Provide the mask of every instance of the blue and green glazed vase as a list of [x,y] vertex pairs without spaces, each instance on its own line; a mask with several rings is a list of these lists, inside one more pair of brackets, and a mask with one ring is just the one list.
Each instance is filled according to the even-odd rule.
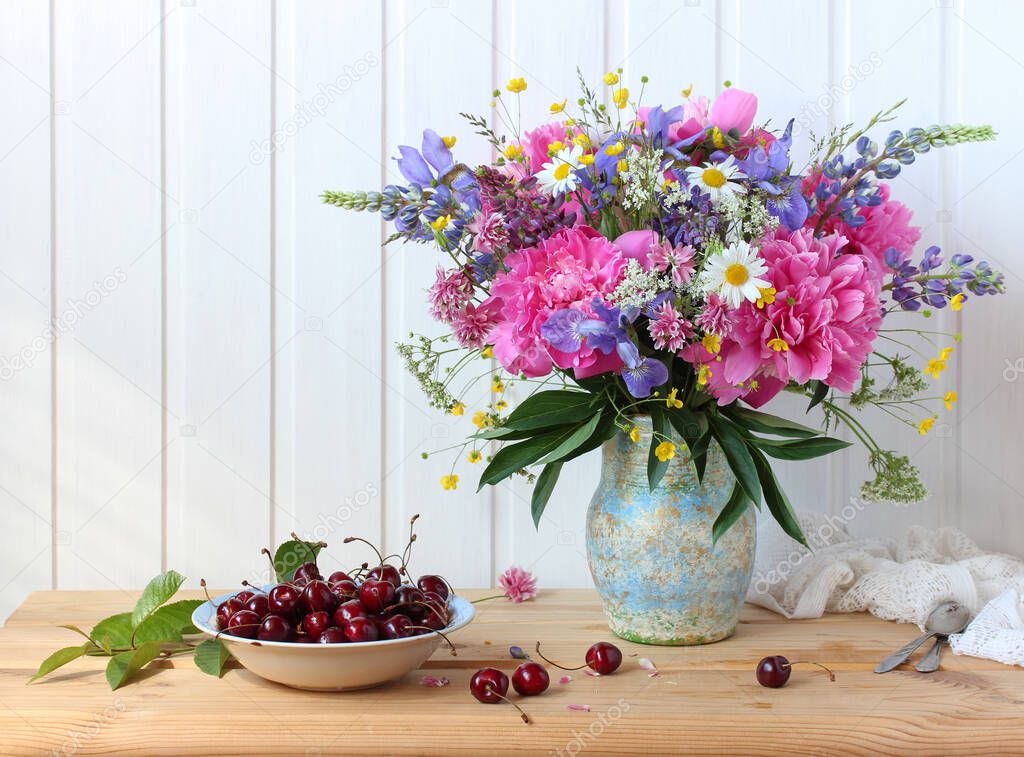
[[687,445],[679,438],[672,439],[677,449],[659,486],[652,492],[648,486],[647,467],[652,430],[650,417],[635,418],[642,437],[636,444],[623,432],[604,444],[601,479],[587,512],[587,550],[590,569],[612,631],[618,636],[634,642],[665,645],[697,645],[718,641],[733,635],[752,575],[756,538],[756,523],[752,507],[714,545],[711,528],[730,496],[735,479],[719,446],[714,441],[709,448],[703,483],[699,484]]

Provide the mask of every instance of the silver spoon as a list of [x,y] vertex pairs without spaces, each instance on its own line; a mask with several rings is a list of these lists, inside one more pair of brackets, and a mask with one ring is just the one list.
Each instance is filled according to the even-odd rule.
[[918,662],[915,666],[915,670],[922,673],[928,673],[935,672],[939,667],[941,651],[943,646],[947,641],[948,637],[944,635],[938,635],[933,645],[929,650]]
[[[875,669],[875,673],[883,673],[891,671],[907,660],[914,651],[931,638],[938,636],[946,636],[962,631],[970,619],[970,613],[968,609],[955,602],[945,602],[936,606],[929,614],[925,623],[926,633],[906,645],[879,663]],[[937,669],[941,644],[937,644],[930,652],[928,656],[935,655],[935,665]]]

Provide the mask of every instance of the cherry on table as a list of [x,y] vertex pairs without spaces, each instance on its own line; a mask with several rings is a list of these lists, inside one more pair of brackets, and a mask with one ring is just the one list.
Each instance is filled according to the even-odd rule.
[[284,642],[289,640],[293,633],[293,626],[287,619],[279,615],[269,614],[264,618],[259,627],[257,635],[258,639],[264,641]]
[[572,668],[561,665],[545,657],[540,651],[540,642],[536,642],[536,653],[547,663],[564,670],[573,671],[588,667],[601,675],[608,675],[618,669],[622,661],[622,654],[618,647],[608,642],[597,642],[588,649],[585,656],[585,664]]
[[541,694],[549,687],[550,679],[546,669],[538,663],[530,661],[520,664],[513,673],[511,677],[512,686],[519,694],[533,696]]
[[800,664],[810,664],[818,666],[828,673],[830,681],[835,681],[835,676],[832,670],[821,664],[809,661],[800,661],[790,662],[784,655],[773,655],[762,658],[758,663],[755,671],[757,680],[763,687],[778,688],[784,686],[788,681],[791,675],[793,665]]
[[502,701],[508,702],[518,709],[523,722],[530,723],[529,717],[519,706],[506,697],[510,680],[503,672],[494,668],[484,668],[477,671],[470,679],[469,687],[472,694],[479,702],[490,704],[496,704]]

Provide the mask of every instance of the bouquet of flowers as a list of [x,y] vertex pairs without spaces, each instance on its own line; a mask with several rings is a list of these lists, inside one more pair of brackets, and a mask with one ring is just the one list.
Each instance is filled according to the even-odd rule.
[[[636,416],[650,415],[654,433],[649,452],[649,486],[656,488],[681,437],[700,478],[712,439],[720,445],[738,482],[714,529],[716,538],[761,498],[789,535],[804,541],[797,521],[767,459],[809,459],[849,445],[820,431],[756,410],[781,391],[799,393],[824,411],[824,432],[842,422],[867,449],[875,477],[861,488],[866,500],[917,501],[926,493],[910,460],[880,446],[853,412],[874,405],[925,434],[936,421],[936,408],[956,402],[955,391],[929,398],[928,380],[942,372],[959,336],[884,326],[895,311],[960,310],[970,296],[1003,292],[1003,276],[965,253],[945,259],[936,246],[912,256],[920,234],[907,207],[891,197],[887,181],[932,148],[995,138],[991,127],[951,125],[893,131],[879,144],[867,132],[894,118],[900,104],[878,113],[860,131],[847,124],[814,141],[807,166],[797,171],[790,160],[793,120],[779,132],[755,125],[757,97],[727,84],[713,102],[684,89],[681,104],[647,106],[620,81],[621,71],[606,73],[601,95],[580,78],[581,94],[571,110],[564,101],[550,105],[551,121],[520,132],[517,109],[528,84],[519,77],[493,93],[492,109],[500,123],[461,113],[493,148],[492,163],[472,167],[456,160],[455,139],[424,130],[421,149],[401,145],[396,165],[409,184],[376,191],[324,192],[323,201],[346,209],[377,211],[394,224],[393,239],[435,244],[448,259],[429,289],[429,308],[446,333],[397,346],[434,407],[459,416],[466,410],[455,379],[476,355],[494,359],[504,369],[491,377],[495,399],[472,417],[477,430],[466,442],[469,463],[487,460],[480,487],[520,473],[535,483],[532,511],[538,521],[563,465],[621,433],[639,442]],[[532,393],[509,414],[501,393],[511,380],[535,384]],[[914,331],[941,350],[930,360],[907,342],[906,331]],[[440,483],[453,490],[459,481],[453,465]],[[480,450],[490,439],[499,445],[490,455]]]

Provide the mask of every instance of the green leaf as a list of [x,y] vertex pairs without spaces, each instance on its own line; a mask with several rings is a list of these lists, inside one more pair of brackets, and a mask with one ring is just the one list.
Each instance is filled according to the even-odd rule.
[[66,629],[74,632],[82,636],[86,639],[90,639],[90,635],[77,626],[73,624],[62,624],[57,626],[57,627]]
[[556,461],[576,449],[589,439],[596,429],[602,418],[601,413],[595,413],[591,419],[584,424],[578,427],[576,431],[567,439],[556,448],[537,461],[541,465]]
[[712,437],[709,428],[696,442],[693,448],[691,448],[691,458],[697,473],[698,483],[702,483],[706,468],[707,458],[707,451]]
[[851,446],[850,442],[826,436],[788,441],[762,439],[758,438],[752,439],[752,443],[766,454],[777,459],[790,460],[806,460],[826,455],[845,448]]
[[478,487],[478,492],[485,485],[498,483],[522,468],[534,463],[569,440],[582,424],[575,424],[541,432],[531,438],[518,443],[504,446],[496,453],[481,476]]
[[758,476],[746,444],[739,432],[728,421],[721,418],[709,415],[708,419],[712,433],[723,449],[728,463],[739,484],[743,489],[749,499],[756,503],[760,502],[762,494]]
[[595,429],[591,437],[573,451],[561,457],[558,462],[565,463],[599,447],[608,440],[614,437],[618,430],[614,423],[616,413],[605,410],[600,417],[600,422]]
[[670,460],[660,461],[656,454],[657,447],[669,438],[671,433],[671,426],[667,413],[664,408],[655,403],[651,408],[651,413],[653,433],[649,450],[647,469],[649,488],[652,492],[656,489],[668,468]]
[[221,678],[226,663],[232,656],[226,647],[217,639],[206,639],[195,648],[194,661],[201,671]]
[[830,389],[825,383],[819,380],[816,380],[810,383],[814,386],[812,395],[806,412],[808,412],[823,401],[829,393]]
[[752,448],[750,452],[764,491],[765,501],[770,512],[786,533],[801,544],[809,548],[801,529],[798,520],[786,495],[779,484],[770,465],[764,456],[756,448]]
[[111,616],[100,621],[92,630],[90,638],[105,648],[109,655],[111,646],[121,648],[130,646],[132,630],[131,613],[126,612]]
[[746,511],[749,505],[749,500],[739,485],[735,483],[730,498],[716,519],[713,525],[713,544],[717,542],[727,531]]
[[168,642],[181,641],[184,633],[196,633],[197,629],[192,625],[191,618],[193,611],[205,601],[202,600],[181,600],[159,608],[135,629],[135,643],[151,641],[163,641]]
[[722,414],[747,430],[779,436],[803,438],[817,436],[822,432],[773,415],[740,407],[734,406],[721,408]]
[[137,627],[159,607],[169,600],[181,586],[186,578],[175,571],[170,570],[153,578],[145,588],[134,609],[131,616],[131,624],[133,629]]
[[700,439],[708,430],[707,418],[703,412],[693,412],[688,407],[668,409],[667,414],[672,426],[687,445],[692,456],[696,445]]
[[595,395],[588,392],[569,390],[549,390],[536,393],[524,400],[505,420],[505,427],[521,430],[548,428],[581,420],[593,414]]
[[48,656],[39,666],[38,670],[29,682],[35,681],[62,666],[85,655],[88,651],[95,648],[93,644],[86,643],[78,646],[71,646],[60,649]]
[[295,570],[303,564],[310,561],[311,554],[314,556],[318,554],[322,548],[321,544],[296,540],[288,540],[280,545],[276,550],[273,560],[278,582],[289,581],[293,579]]
[[111,657],[106,669],[106,679],[112,690],[116,690],[125,683],[144,666],[160,655],[163,646],[158,642],[148,642],[132,650],[120,653]]
[[531,501],[531,510],[535,528],[539,528],[539,522],[559,476],[562,465],[562,462],[551,462],[546,465],[536,480]]
[[534,435],[534,431],[516,429],[504,426],[489,428],[484,428],[469,436],[469,438],[486,440],[501,439],[524,439]]

